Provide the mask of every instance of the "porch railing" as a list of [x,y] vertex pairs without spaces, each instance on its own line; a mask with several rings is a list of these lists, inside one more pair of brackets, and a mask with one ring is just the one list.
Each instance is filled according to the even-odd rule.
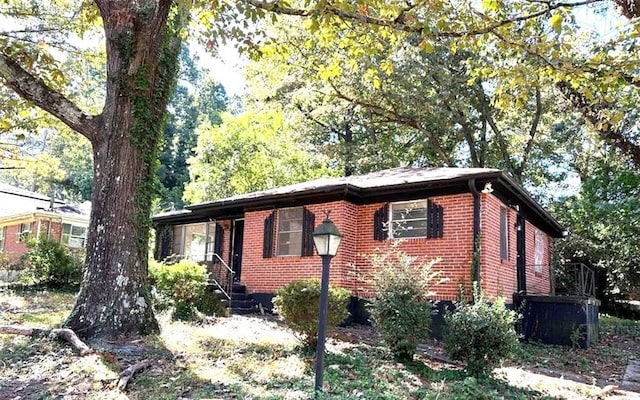
[[587,297],[595,297],[596,292],[595,275],[595,271],[589,267],[582,263],[570,263],[564,265],[556,271],[557,290],[557,294],[571,295]]
[[215,284],[225,297],[229,300],[231,299],[231,295],[234,278],[234,271],[229,266],[216,252],[212,254],[214,260],[205,262],[207,269],[210,274],[210,281]]

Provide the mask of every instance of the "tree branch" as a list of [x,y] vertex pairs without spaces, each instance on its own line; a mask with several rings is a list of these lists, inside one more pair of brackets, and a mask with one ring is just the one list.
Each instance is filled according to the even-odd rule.
[[129,381],[137,372],[146,368],[151,365],[151,361],[147,360],[142,361],[134,364],[130,366],[121,372],[119,376],[119,380],[117,386],[119,390],[124,391]]
[[450,166],[454,164],[449,154],[445,152],[437,135],[435,135],[423,127],[421,123],[410,117],[401,114],[394,110],[384,108],[379,105],[367,103],[353,99],[344,94],[334,85],[330,83],[334,91],[338,97],[353,104],[356,104],[368,109],[373,114],[390,118],[395,122],[422,132],[427,138],[433,148],[440,158],[443,163]]
[[0,333],[5,334],[14,334],[33,337],[39,337],[52,336],[61,338],[69,342],[76,351],[82,356],[93,353],[93,350],[77,337],[74,331],[70,329],[39,329],[13,325],[11,326],[0,326]]
[[32,75],[2,51],[0,51],[0,78],[4,80],[5,85],[10,88],[23,98],[53,115],[74,130],[86,137],[91,141],[97,140],[97,118],[85,113],[71,101],[58,92],[50,88],[41,80]]
[[271,2],[263,0],[243,0],[248,4],[254,7],[279,14],[304,17],[320,14],[327,14],[334,15],[344,20],[356,21],[361,23],[389,28],[410,33],[419,33],[422,37],[441,38],[445,37],[449,38],[484,35],[501,27],[537,18],[559,8],[572,8],[607,1],[605,0],[586,0],[574,2],[557,2],[548,1],[540,4],[545,6],[540,10],[532,13],[499,20],[479,28],[462,31],[430,31],[422,24],[411,22],[401,14],[402,18],[387,19],[374,17],[358,12],[344,10],[329,3],[320,10],[311,9],[295,8],[284,5],[278,0]]
[[594,127],[604,141],[625,153],[630,157],[635,166],[640,167],[640,144],[634,142],[629,138],[625,136],[622,129],[612,124],[601,112],[604,107],[602,104],[591,102],[581,93],[565,82],[560,81],[556,85],[567,100],[571,102],[573,106],[579,109],[585,117]]
[[531,125],[529,132],[529,137],[525,147],[523,151],[523,154],[521,162],[517,169],[518,176],[522,176],[525,167],[527,162],[530,155],[531,150],[533,146],[534,140],[541,117],[542,113],[542,105],[540,88],[537,85],[535,89],[536,106],[536,110]]

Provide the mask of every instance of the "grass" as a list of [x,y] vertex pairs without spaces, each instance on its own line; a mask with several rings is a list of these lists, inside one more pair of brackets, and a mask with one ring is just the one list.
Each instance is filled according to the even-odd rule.
[[[159,335],[147,337],[137,344],[146,350],[144,355],[123,354],[112,350],[103,350],[85,357],[76,356],[65,343],[47,339],[31,339],[18,336],[0,335],[0,398],[53,399],[314,399],[314,356],[302,350],[296,337],[273,317],[239,317],[221,318],[205,324],[174,322],[164,313],[158,317],[163,330]],[[398,364],[379,342],[374,331],[367,328],[340,331],[328,340],[325,362],[324,390],[319,399],[439,399],[596,399],[601,388],[593,382],[578,383],[566,378],[558,379],[539,372],[543,370],[571,371],[589,377],[590,370],[602,370],[593,376],[596,381],[606,375],[614,362],[625,365],[638,343],[639,324],[603,316],[601,321],[604,344],[584,351],[536,344],[524,344],[516,358],[489,378],[479,379],[468,377],[461,367],[418,357],[410,364]],[[16,324],[51,327],[60,324],[73,304],[72,294],[26,291],[0,294],[0,324]],[[124,393],[116,389],[119,372],[142,358],[151,359],[151,366],[134,377]],[[615,345],[614,338],[628,342],[628,347]]]

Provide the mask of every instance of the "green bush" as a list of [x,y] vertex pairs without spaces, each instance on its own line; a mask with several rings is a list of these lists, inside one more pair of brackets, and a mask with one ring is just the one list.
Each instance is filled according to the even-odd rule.
[[196,320],[199,312],[210,316],[223,308],[218,299],[214,298],[215,294],[206,291],[206,286],[208,279],[208,274],[204,266],[190,260],[182,260],[174,264],[169,265],[152,260],[149,261],[149,272],[154,291],[154,300],[156,309],[161,310],[173,308],[172,318],[179,320]]
[[515,312],[506,308],[503,298],[499,298],[491,305],[480,292],[476,292],[475,303],[461,305],[454,312],[445,314],[445,328],[443,338],[445,352],[454,360],[458,360],[466,363],[468,373],[475,376],[486,375],[504,359],[513,354],[519,347],[518,336],[514,327],[517,317]]
[[[277,290],[273,303],[276,311],[290,328],[302,335],[303,344],[310,349],[314,349],[317,343],[319,308],[320,301],[321,283],[319,279],[308,279],[295,281]],[[347,307],[351,294],[348,290],[329,285],[329,290],[327,316],[327,330],[331,329],[345,320],[349,315]]]
[[409,256],[395,245],[388,250],[368,256],[376,273],[373,281],[376,294],[370,306],[370,311],[375,325],[396,359],[400,361],[408,361],[412,360],[418,344],[429,338],[433,304],[428,297],[434,293],[429,289],[437,275],[431,268],[436,261],[417,263],[417,257]]
[[56,241],[42,236],[38,241],[32,238],[26,243],[29,251],[22,256],[22,260],[29,274],[35,283],[57,288],[80,284],[83,273],[83,265],[82,261],[68,250],[68,248]]

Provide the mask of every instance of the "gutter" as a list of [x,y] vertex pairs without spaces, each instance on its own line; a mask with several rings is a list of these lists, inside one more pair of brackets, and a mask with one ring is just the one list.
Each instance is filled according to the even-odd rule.
[[475,178],[470,178],[468,182],[469,189],[473,196],[473,251],[471,271],[472,273],[472,281],[476,282],[480,282],[480,230],[480,213],[481,209],[480,194],[476,187],[476,183]]

